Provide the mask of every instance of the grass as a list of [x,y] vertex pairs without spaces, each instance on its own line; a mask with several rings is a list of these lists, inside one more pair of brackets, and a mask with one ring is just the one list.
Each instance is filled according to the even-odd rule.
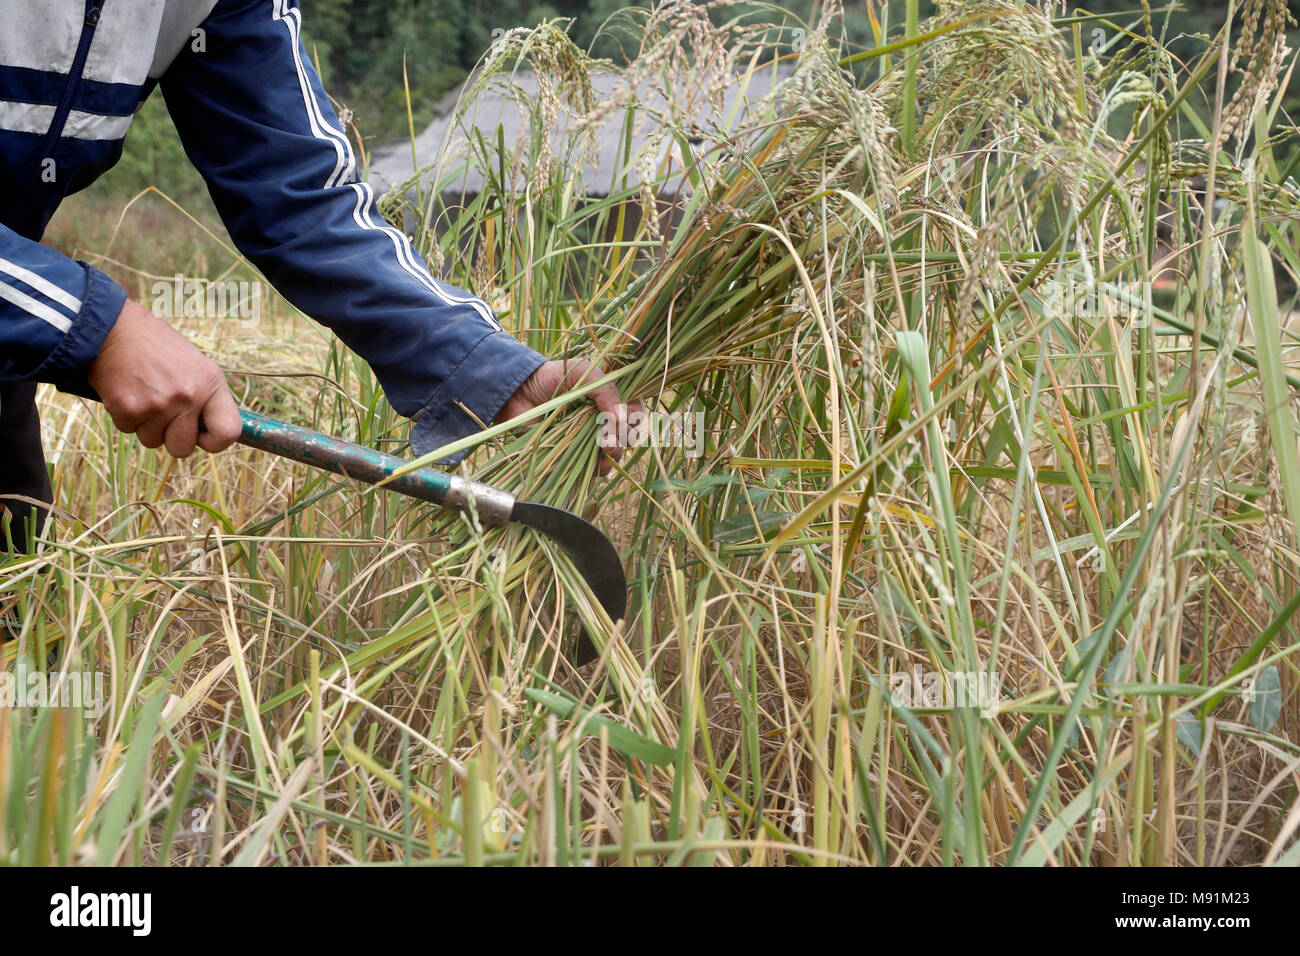
[[[1295,518],[1300,476],[1291,393],[1297,374],[1288,290],[1296,284],[1300,190],[1276,157],[1295,131],[1277,105],[1285,5],[1249,0],[1195,60],[1172,61],[1141,16],[1101,54],[1077,40],[1077,21],[1003,0],[953,0],[928,22],[908,15],[845,73],[831,18],[813,26],[797,56],[751,19],[716,27],[691,3],[665,3],[639,22],[644,44],[629,76],[664,77],[676,103],[713,90],[729,69],[769,69],[774,51],[799,67],[761,112],[701,131],[628,96],[585,102],[586,57],[555,27],[506,34],[480,69],[481,84],[504,83],[520,61],[549,79],[531,108],[538,136],[520,153],[474,138],[460,155],[424,157],[439,188],[385,202],[432,262],[491,299],[508,328],[548,354],[600,355],[627,398],[705,415],[705,454],[650,447],[629,450],[615,482],[594,478],[596,421],[579,396],[522,428],[494,428],[464,468],[477,479],[595,517],[624,553],[632,590],[628,621],[605,621],[561,555],[520,529],[495,531],[243,449],[180,463],[133,445],[95,408],[50,392],[43,397],[62,524],[37,558],[10,558],[0,571],[0,594],[18,620],[8,662],[105,675],[108,708],[97,719],[55,708],[0,708],[0,857],[16,862],[832,865],[1245,865],[1298,861]],[[227,368],[241,405],[377,446],[404,434],[364,364],[280,304],[259,327],[184,325]],[[664,137],[607,175],[610,196],[580,200],[584,123],[543,149],[560,111],[623,129],[638,120]],[[596,631],[601,660],[576,672],[561,652],[579,623]],[[493,173],[484,194],[440,204],[466,162]],[[670,154],[693,188],[672,203],[655,194]],[[1072,283],[1111,294],[1063,310],[1050,291]]]

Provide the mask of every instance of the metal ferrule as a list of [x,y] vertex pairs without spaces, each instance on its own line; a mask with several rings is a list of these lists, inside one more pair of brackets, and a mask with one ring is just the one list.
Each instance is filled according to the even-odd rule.
[[510,521],[516,498],[513,494],[491,486],[452,475],[443,506],[468,514],[475,510],[483,527],[495,527],[505,525]]

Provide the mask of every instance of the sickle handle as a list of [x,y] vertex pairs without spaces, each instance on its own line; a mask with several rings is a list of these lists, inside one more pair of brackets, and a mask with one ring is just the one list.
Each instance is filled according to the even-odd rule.
[[[406,460],[249,411],[241,409],[241,444],[372,485],[390,478],[399,469],[409,464]],[[386,482],[385,489],[463,513],[476,511],[483,526],[498,526],[509,522],[516,498],[510,493],[431,468],[425,467]]]

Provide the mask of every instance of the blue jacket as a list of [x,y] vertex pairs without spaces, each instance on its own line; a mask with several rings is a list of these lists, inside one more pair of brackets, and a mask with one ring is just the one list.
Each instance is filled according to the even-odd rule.
[[189,157],[206,181],[219,213],[240,250],[292,304],[330,328],[371,365],[395,410],[416,420],[410,443],[421,453],[479,430],[461,404],[487,423],[545,358],[506,334],[485,302],[434,278],[404,235],[379,217],[372,188],[360,180],[353,153],[303,47],[299,4],[290,0],[3,0],[0,14],[0,381],[35,380],[94,398],[84,375],[124,304],[126,292],[103,273],[38,243],[60,200],[92,182],[118,160],[133,113],[158,85]]

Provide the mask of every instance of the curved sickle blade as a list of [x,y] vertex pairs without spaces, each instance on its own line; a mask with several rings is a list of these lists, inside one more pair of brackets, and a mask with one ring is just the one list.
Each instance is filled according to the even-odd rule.
[[[620,557],[610,540],[595,526],[574,514],[551,506],[525,501],[515,501],[510,521],[526,525],[542,532],[558,544],[570,558],[611,620],[616,622],[625,616],[627,601],[627,584]],[[594,660],[598,653],[586,634],[577,642],[577,664],[584,664]]]

